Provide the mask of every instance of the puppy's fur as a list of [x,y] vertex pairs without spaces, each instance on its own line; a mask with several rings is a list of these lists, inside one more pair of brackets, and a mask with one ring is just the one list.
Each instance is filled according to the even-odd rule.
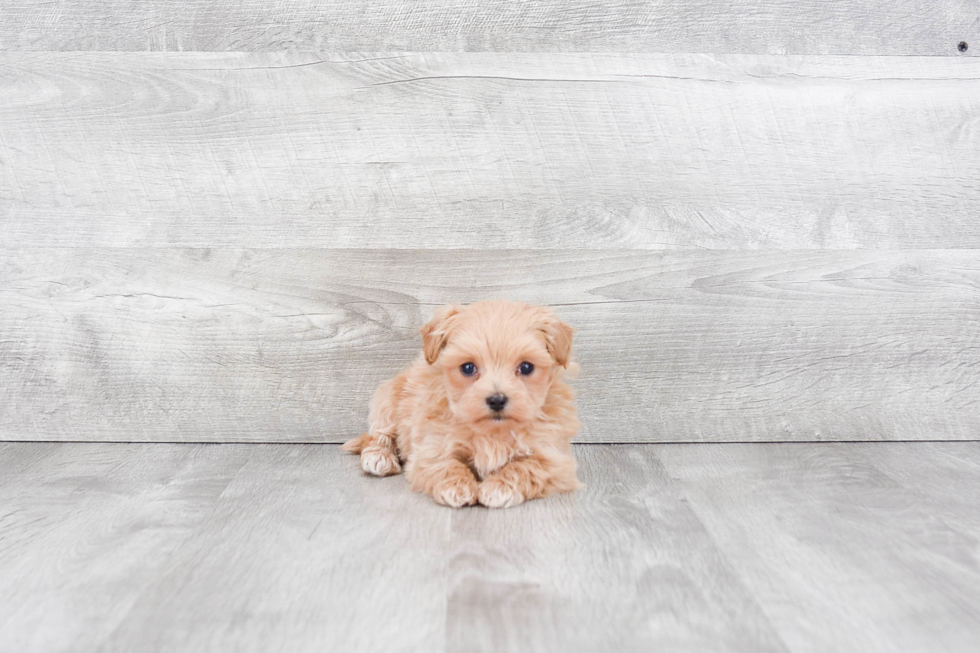
[[[343,445],[345,451],[360,454],[361,466],[367,473],[383,476],[399,473],[403,467],[412,489],[431,495],[436,502],[456,508],[477,503],[490,507],[507,507],[557,492],[573,490],[580,486],[569,441],[580,429],[572,390],[563,379],[568,368],[575,366],[571,356],[572,329],[546,308],[508,301],[485,301],[466,306],[450,305],[437,310],[431,321],[421,328],[423,352],[410,367],[377,388],[370,405],[369,431]],[[500,395],[507,397],[503,409],[499,409]]]

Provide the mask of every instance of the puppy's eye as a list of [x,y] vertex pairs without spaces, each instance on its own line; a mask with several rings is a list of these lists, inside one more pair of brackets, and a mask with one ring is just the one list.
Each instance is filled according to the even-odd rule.
[[471,362],[468,362],[461,365],[460,368],[461,373],[465,376],[471,376],[475,374],[477,370],[475,364]]
[[521,363],[519,367],[519,371],[521,375],[531,375],[535,368],[533,364],[526,361]]

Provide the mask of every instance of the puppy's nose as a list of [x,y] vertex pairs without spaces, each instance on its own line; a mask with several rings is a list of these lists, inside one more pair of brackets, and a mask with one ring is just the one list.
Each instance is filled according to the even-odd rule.
[[507,396],[497,393],[486,398],[486,403],[493,411],[498,412],[502,411],[508,400]]

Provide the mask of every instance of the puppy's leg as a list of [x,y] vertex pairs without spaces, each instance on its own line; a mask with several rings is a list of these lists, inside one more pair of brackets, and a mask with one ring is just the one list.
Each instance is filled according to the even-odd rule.
[[382,384],[376,391],[371,401],[369,417],[369,430],[357,438],[350,440],[341,447],[344,451],[360,454],[361,466],[365,472],[378,476],[398,474],[401,470],[396,441],[397,413],[397,395],[398,379],[397,377]]
[[479,484],[478,503],[491,508],[516,506],[526,500],[548,496],[553,493],[575,490],[581,486],[576,475],[577,466],[571,453],[554,451],[545,453],[536,453],[510,462],[490,474]]
[[478,488],[477,480],[468,466],[456,458],[433,455],[423,456],[414,455],[409,458],[406,470],[412,489],[417,492],[428,494],[438,503],[456,508],[476,503]]

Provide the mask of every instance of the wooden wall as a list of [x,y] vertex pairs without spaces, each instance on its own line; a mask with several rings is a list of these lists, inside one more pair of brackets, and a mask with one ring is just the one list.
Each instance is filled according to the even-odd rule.
[[551,304],[578,329],[583,442],[972,439],[980,430],[980,19],[975,2],[957,0],[609,3],[397,2],[370,0],[217,3],[11,0],[0,7],[0,440],[341,441],[363,427],[370,390],[418,351],[418,327],[438,304],[502,296]]

